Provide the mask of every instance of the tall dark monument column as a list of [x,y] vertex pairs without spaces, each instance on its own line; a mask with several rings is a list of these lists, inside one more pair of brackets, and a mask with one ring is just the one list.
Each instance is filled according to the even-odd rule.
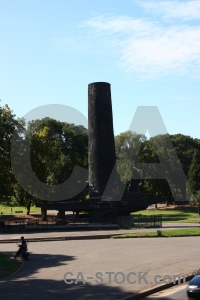
[[102,195],[105,189],[110,176],[116,161],[115,150],[114,136],[113,125],[112,106],[111,99],[111,91],[110,84],[105,82],[96,82],[88,85],[88,119],[89,141],[89,184]]

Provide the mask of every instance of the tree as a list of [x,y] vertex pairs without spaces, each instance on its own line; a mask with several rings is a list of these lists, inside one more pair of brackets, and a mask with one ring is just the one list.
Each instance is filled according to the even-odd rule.
[[56,185],[65,181],[71,174],[75,165],[87,168],[88,164],[88,141],[87,130],[82,126],[77,126],[63,122],[48,118],[44,118],[44,119],[31,122],[27,130],[27,138],[31,143],[31,157],[33,170],[41,181],[50,185]]
[[194,194],[192,195],[191,199],[191,203],[196,206],[197,206],[199,216],[200,214],[200,190],[198,191]]
[[[132,177],[132,173],[134,162],[136,162],[136,165],[140,170],[141,177],[146,178],[141,181],[140,186],[146,196],[167,196],[171,202],[172,193],[176,194],[176,198],[180,197],[180,199],[185,200],[186,196],[186,177],[188,174],[192,159],[194,149],[199,150],[199,140],[181,134],[171,135],[167,134],[154,136],[147,140],[144,136],[136,134],[130,131],[122,133],[116,137],[116,152],[119,159],[118,162],[117,167],[120,177],[123,182],[127,182]],[[166,179],[150,179],[150,177],[154,178],[157,173],[157,168],[156,164],[158,164],[161,163],[164,167],[163,171],[160,178],[164,177]],[[141,163],[147,163],[145,165]],[[137,152],[137,157],[135,156]]]
[[19,206],[23,206],[26,207],[27,211],[27,215],[31,214],[30,213],[31,205],[37,204],[36,203],[36,198],[31,195],[24,190],[18,183],[14,183],[16,184],[13,184],[13,194],[11,198],[13,203],[15,203]]
[[184,172],[187,178],[188,178],[188,173],[190,168],[191,162],[192,164],[193,154],[195,149],[199,151],[200,147],[199,148],[200,144],[198,139],[193,139],[192,137],[181,134],[176,134],[174,135],[170,135],[170,138],[175,149],[178,157],[182,166]]
[[188,179],[189,185],[193,193],[195,193],[200,190],[200,151],[199,151],[196,149],[195,148],[193,155],[192,160],[188,174]]
[[[167,151],[168,145],[168,140],[169,142],[168,136],[162,135],[158,135],[147,140],[143,143],[139,156],[140,161],[144,164],[141,171],[143,178],[147,178],[142,181],[143,192],[145,196],[152,197],[158,197],[167,196],[170,200],[171,192],[167,180],[162,178],[164,174],[161,174],[161,179],[152,179],[157,176],[157,165],[161,164],[159,157],[162,157],[162,164],[169,165],[167,160],[169,159]],[[162,170],[165,171],[165,175],[167,178],[166,170]]]
[[120,176],[120,178],[123,183],[128,183],[126,182],[130,181],[133,176],[134,167],[136,162],[138,162],[138,154],[142,146],[142,143],[147,140],[146,139],[144,135],[135,133],[136,132],[131,131],[127,131],[122,133],[115,137],[115,142],[116,154],[118,159],[117,162],[117,170]]
[[7,106],[9,105],[6,105],[2,107],[0,105],[0,171],[1,169],[0,176],[0,196],[10,196],[12,193],[12,186],[15,181],[12,171],[11,164],[10,154],[11,150],[11,142],[14,131],[18,132],[19,136],[24,133],[24,120],[16,117],[13,113],[13,111]]
[[[17,155],[17,159],[13,163],[17,170],[17,177],[20,184],[26,189],[25,193],[19,184],[14,186],[14,197],[18,204],[26,205],[28,214],[29,212],[30,205],[43,199],[40,195],[40,188],[37,188],[41,181],[51,188],[50,189],[54,194],[56,186],[66,181],[70,176],[73,170],[76,165],[87,169],[87,149],[88,143],[87,130],[82,126],[75,126],[75,125],[62,122],[49,118],[45,118],[43,119],[30,122],[24,135],[22,140],[18,139],[16,143]],[[72,185],[68,185],[69,193],[73,194],[73,188],[77,188],[78,180]],[[38,178],[38,181],[34,181],[34,176]],[[48,197],[44,200],[48,201]]]
[[[88,141],[87,130],[82,126],[77,126],[49,118],[45,118],[41,120],[36,120],[29,123],[23,140],[19,142],[17,146],[18,152],[18,159],[17,163],[18,167],[18,178],[22,177],[22,182],[26,182],[30,183],[26,187],[26,193],[18,184],[14,186],[14,197],[18,204],[23,205],[27,207],[27,214],[30,210],[30,205],[36,204],[41,200],[38,194],[38,190],[37,183],[32,184],[31,180],[26,181],[27,176],[31,177],[29,166],[31,159],[31,164],[32,168],[31,173],[34,173],[41,183],[42,182],[50,186],[53,191],[54,187],[66,181],[70,176],[75,165],[87,168],[87,159],[88,155],[87,151]],[[30,154],[30,159],[25,163],[23,163],[23,156],[29,157]]]

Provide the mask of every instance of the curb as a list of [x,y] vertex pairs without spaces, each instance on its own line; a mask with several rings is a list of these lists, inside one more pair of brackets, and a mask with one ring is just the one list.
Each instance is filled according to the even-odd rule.
[[[137,300],[141,299],[158,292],[176,286],[180,284],[178,279],[174,282],[171,282],[167,284],[162,284],[158,286],[153,287],[143,291],[140,293],[136,295],[133,294],[133,295],[126,297],[120,300]],[[199,270],[199,269],[191,273],[186,275],[185,277],[185,281],[183,283],[190,281],[194,276],[196,274],[198,274]]]
[[200,234],[196,234],[194,235],[185,235],[169,236],[156,236],[158,235],[154,236],[134,236],[128,237],[130,236],[124,237],[115,237],[115,235],[113,235],[113,238],[118,239],[129,239],[134,238],[132,239],[143,238],[164,238],[162,239],[169,238],[174,238],[189,237],[199,237],[200,235]]
[[[52,241],[56,241],[75,240],[83,240],[102,239],[107,239],[111,238],[115,239],[119,239],[144,238],[167,238],[186,237],[191,237],[200,236],[200,233],[199,235],[173,236],[146,236],[120,237],[121,233],[119,234],[108,234],[98,235],[94,235],[70,236],[66,236],[48,237],[43,238],[45,237],[32,238],[26,239],[28,243],[29,242],[35,242]],[[11,243],[15,242],[15,243],[19,242],[19,238],[17,239],[0,239],[0,244],[3,243]]]
[[[87,236],[89,235],[77,236],[70,236],[62,237],[64,236],[58,237],[47,237],[31,238],[25,240],[28,242],[34,242],[51,241],[56,241],[73,240],[83,240],[100,239],[108,239],[113,237],[113,234],[105,234],[101,235],[93,235]],[[8,239],[0,240],[0,244],[3,243],[10,243],[19,242],[19,238],[17,239]]]

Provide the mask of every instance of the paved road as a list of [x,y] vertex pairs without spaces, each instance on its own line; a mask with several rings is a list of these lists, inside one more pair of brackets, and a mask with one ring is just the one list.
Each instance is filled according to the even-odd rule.
[[[155,285],[155,278],[165,279],[165,280],[178,274],[185,274],[191,272],[200,268],[199,259],[199,255],[200,237],[191,237],[185,238],[160,238],[130,239],[78,240],[29,243],[29,249],[31,252],[30,261],[24,263],[24,267],[21,271],[2,282],[0,286],[0,300],[4,299],[9,300],[18,299],[22,300],[43,299],[47,300],[58,299],[84,299],[82,300],[103,299],[107,300],[114,299],[124,299],[134,293],[136,294]],[[11,255],[16,249],[16,243],[6,243],[1,245],[1,251],[8,251]],[[73,280],[73,283],[69,284],[68,280]]]

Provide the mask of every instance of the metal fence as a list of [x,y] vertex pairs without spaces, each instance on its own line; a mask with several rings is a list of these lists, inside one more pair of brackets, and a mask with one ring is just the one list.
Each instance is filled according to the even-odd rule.
[[162,227],[162,216],[160,215],[132,215],[133,221],[133,225],[136,227]]
[[66,221],[60,220],[54,217],[47,217],[47,221],[44,221],[40,218],[33,218],[35,219],[27,218],[15,218],[5,219],[1,218],[0,223],[0,231],[3,232],[19,232],[30,231],[49,230],[53,230],[65,228],[69,228],[76,224],[78,228],[78,225],[85,225],[89,224],[89,219],[87,218],[71,218]]
[[132,228],[153,228],[162,227],[162,216],[160,215],[149,215],[151,216],[143,215],[140,214],[138,215],[123,216],[117,217],[117,223],[121,228],[125,228],[129,229]]
[[154,227],[154,228],[158,227],[162,227],[162,215],[155,215],[157,216],[152,215],[148,216],[144,215],[130,215],[132,216],[112,218],[108,220],[108,218],[101,220],[101,223],[89,223],[89,217],[78,217],[74,216],[74,217],[67,218],[67,222],[63,222],[63,221],[53,217],[48,216],[46,221],[44,221],[40,218],[33,218],[35,219],[27,218],[14,218],[6,219],[0,218],[0,232],[8,233],[11,232],[16,232],[39,231],[49,231],[85,228],[96,227],[106,227],[106,225],[118,225],[122,228],[139,227],[147,228]]

